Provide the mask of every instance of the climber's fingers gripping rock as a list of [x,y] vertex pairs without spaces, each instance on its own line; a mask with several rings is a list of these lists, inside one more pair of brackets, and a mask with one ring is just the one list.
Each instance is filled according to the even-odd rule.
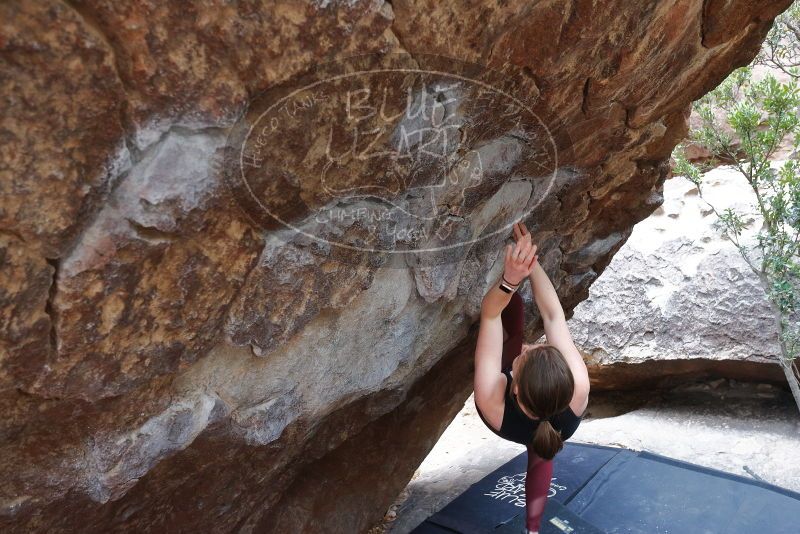
[[[517,243],[524,235],[531,233],[527,229],[524,223],[520,221],[514,224],[513,226],[514,238]],[[532,235],[531,238],[532,240]]]
[[537,258],[537,245],[532,243],[530,233],[521,234],[521,230],[519,230],[515,224],[515,238],[518,232],[520,232],[520,237],[518,237],[515,245],[506,245],[504,276],[507,282],[516,285],[529,276],[533,269]]

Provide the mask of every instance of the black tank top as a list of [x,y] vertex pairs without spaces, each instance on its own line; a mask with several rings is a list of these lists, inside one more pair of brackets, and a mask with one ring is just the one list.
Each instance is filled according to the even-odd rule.
[[[520,408],[512,391],[512,378],[510,370],[505,369],[501,371],[506,375],[507,381],[505,392],[504,411],[500,431],[496,431],[485,419],[476,405],[476,411],[489,429],[499,436],[514,442],[529,446],[541,420],[529,418]],[[564,441],[572,436],[577,429],[582,418],[576,415],[569,406],[565,410],[549,418],[554,428],[560,432]]]

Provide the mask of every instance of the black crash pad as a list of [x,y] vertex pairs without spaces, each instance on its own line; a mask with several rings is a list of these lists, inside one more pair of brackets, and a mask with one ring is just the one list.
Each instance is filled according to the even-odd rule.
[[[553,498],[548,500],[540,528],[540,534],[604,534],[601,530],[595,528]],[[525,515],[524,511],[518,513],[510,519],[489,531],[495,534],[527,534]],[[425,521],[414,530],[414,534],[451,534],[465,531],[452,528],[444,527],[431,522]],[[468,526],[468,531],[472,531]]]
[[617,455],[569,502],[568,508],[607,533],[646,534],[658,533],[739,534],[765,533],[774,534],[800,534],[800,494],[756,480],[649,453],[644,453]]
[[[444,508],[429,518],[427,522],[446,529],[450,532],[481,533],[491,531],[498,526],[506,523],[518,515],[525,512],[525,475],[527,468],[527,452],[523,452],[473,485]],[[608,447],[566,443],[564,449],[555,457],[549,499],[565,503],[579,491],[605,463],[619,453],[620,449]],[[415,534],[436,531],[420,530],[428,527],[423,525],[414,530]]]
[[[575,514],[554,498],[548,500],[540,525],[540,534],[603,534],[603,531],[596,528]],[[526,518],[525,513],[521,513],[508,522],[490,531],[495,534],[527,534]]]
[[[541,534],[586,534],[601,533],[649,534],[656,533],[743,534],[747,533],[796,534],[800,532],[800,494],[756,480],[715,470],[650,453],[568,442],[555,459],[550,494],[541,527]],[[524,483],[528,453],[524,452],[473,485],[466,491],[415,529],[413,534],[436,534],[453,533],[474,534],[491,532],[501,534],[524,532],[525,506]]]

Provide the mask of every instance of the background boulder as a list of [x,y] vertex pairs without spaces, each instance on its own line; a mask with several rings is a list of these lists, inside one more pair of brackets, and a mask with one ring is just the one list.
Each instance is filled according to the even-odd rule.
[[754,193],[744,177],[732,166],[714,168],[704,175],[702,199],[695,184],[681,176],[672,177],[664,184],[664,202],[650,217],[638,224],[625,244],[617,253],[601,279],[592,286],[589,298],[576,307],[570,325],[576,343],[587,355],[587,363],[592,369],[593,386],[599,389],[644,388],[678,382],[706,375],[785,384],[785,378],[777,362],[781,354],[776,319],[759,279],[731,242],[722,236],[709,202],[720,212],[730,207],[748,223],[739,239],[752,261],[758,261],[756,235],[762,224]]

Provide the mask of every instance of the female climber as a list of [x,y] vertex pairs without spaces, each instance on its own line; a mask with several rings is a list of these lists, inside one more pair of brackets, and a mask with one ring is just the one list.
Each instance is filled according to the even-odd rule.
[[[478,414],[489,429],[501,437],[527,446],[528,458],[525,484],[526,504],[526,524],[529,534],[537,534],[547,499],[552,475],[552,459],[577,429],[587,405],[590,387],[587,368],[569,333],[564,313],[554,287],[538,261],[537,248],[523,223],[515,223],[514,228],[515,245],[506,245],[503,277],[489,289],[482,302],[480,325],[475,355],[474,399]],[[534,299],[542,317],[547,343],[523,346],[524,309],[522,300],[516,291],[526,277],[530,277]]]

